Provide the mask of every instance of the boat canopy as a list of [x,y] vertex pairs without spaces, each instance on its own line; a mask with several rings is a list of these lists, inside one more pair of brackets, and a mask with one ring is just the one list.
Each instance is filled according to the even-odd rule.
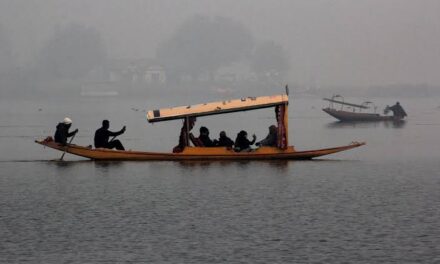
[[324,98],[322,99],[330,102],[333,103],[342,104],[340,105],[345,105],[349,106],[356,107],[363,109],[369,109],[370,107],[365,105],[361,105],[357,104],[349,103],[342,101],[332,99],[328,98]]
[[193,105],[159,109],[157,110],[152,110],[147,112],[147,119],[149,123],[171,120],[180,119],[188,117],[196,117],[221,114],[265,108],[274,107],[280,105],[284,105],[288,103],[288,95],[274,95],[272,96],[248,97],[239,99],[229,100]]

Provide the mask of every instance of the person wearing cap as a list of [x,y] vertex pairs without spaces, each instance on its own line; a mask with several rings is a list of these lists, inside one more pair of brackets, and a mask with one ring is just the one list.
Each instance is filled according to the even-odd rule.
[[119,140],[114,140],[108,141],[111,136],[115,137],[120,135],[124,133],[126,129],[125,125],[120,131],[116,132],[109,131],[109,121],[107,120],[103,120],[102,123],[102,127],[96,130],[95,134],[94,139],[95,148],[106,148],[111,149],[115,148],[118,150],[125,150],[125,149],[122,144]]
[[67,145],[67,139],[70,137],[74,136],[78,131],[78,129],[75,130],[69,133],[69,130],[71,126],[72,122],[73,121],[69,118],[67,117],[65,118],[64,118],[63,122],[61,122],[57,125],[55,135],[54,134],[55,142],[56,142],[63,145]]

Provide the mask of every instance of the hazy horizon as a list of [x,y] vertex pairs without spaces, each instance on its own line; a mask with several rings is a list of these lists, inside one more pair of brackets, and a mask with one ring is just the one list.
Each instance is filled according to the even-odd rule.
[[184,21],[197,14],[212,17],[220,16],[230,18],[241,23],[251,31],[256,40],[261,41],[269,40],[280,44],[288,53],[290,61],[290,68],[287,74],[288,81],[306,85],[313,83],[319,85],[351,85],[355,86],[386,85],[398,83],[424,83],[430,85],[440,85],[440,76],[436,73],[440,65],[440,1],[405,1],[399,0],[381,1],[377,0],[367,1],[331,0],[311,1],[266,1],[244,0],[239,2],[230,0],[214,1],[191,0],[179,1],[124,1],[112,0],[78,1],[56,0],[43,1],[3,0],[0,3],[0,23],[11,44],[13,54],[19,66],[30,64],[39,51],[54,33],[55,28],[71,23],[76,23],[95,28],[100,32],[110,57],[117,58],[153,58],[159,44],[171,36]]

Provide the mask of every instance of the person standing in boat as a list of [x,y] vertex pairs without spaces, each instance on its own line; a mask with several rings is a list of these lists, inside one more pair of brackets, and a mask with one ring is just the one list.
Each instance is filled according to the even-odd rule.
[[96,130],[94,138],[94,142],[95,148],[106,148],[111,149],[115,148],[118,150],[125,150],[125,149],[122,144],[119,140],[114,140],[108,141],[111,136],[115,137],[120,135],[124,133],[126,129],[125,125],[120,131],[116,132],[109,131],[109,121],[107,120],[103,120],[102,123],[102,127]]
[[199,128],[200,134],[198,138],[202,143],[204,147],[213,147],[215,146],[214,142],[210,139],[209,134],[209,130],[205,127],[203,126]]
[[234,142],[226,135],[225,131],[221,131],[219,135],[219,139],[218,140],[214,140],[215,145],[218,146],[222,146],[230,148],[234,145]]
[[54,134],[55,142],[58,143],[59,143],[65,146],[66,144],[67,146],[67,139],[70,137],[74,136],[78,131],[78,129],[75,130],[69,133],[69,130],[71,126],[72,122],[72,121],[69,117],[65,117],[64,120],[57,125],[55,135]]
[[262,140],[256,143],[256,146],[277,146],[277,135],[278,131],[276,126],[275,125],[271,125],[269,128],[269,134]]
[[405,118],[407,115],[407,114],[403,108],[398,101],[396,104],[392,106],[391,107],[387,106],[387,109],[391,110],[393,112],[393,116],[401,119]]
[[253,134],[253,140],[251,141],[248,140],[246,131],[243,130],[238,133],[238,134],[235,141],[235,150],[238,152],[242,152],[251,151],[251,145],[255,144],[256,138],[255,134]]

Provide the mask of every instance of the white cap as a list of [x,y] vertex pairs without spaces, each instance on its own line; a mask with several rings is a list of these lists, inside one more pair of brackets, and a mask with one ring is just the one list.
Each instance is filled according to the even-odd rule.
[[65,117],[63,121],[64,124],[71,124],[72,122],[72,120],[70,118],[66,117]]

